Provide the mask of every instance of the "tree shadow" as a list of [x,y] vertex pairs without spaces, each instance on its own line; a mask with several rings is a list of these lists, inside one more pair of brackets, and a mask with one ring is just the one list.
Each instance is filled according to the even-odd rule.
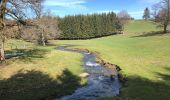
[[11,55],[6,55],[6,59],[10,59],[15,57],[16,59],[14,60],[18,60],[24,62],[33,62],[33,59],[40,58],[44,58],[45,54],[49,53],[48,52],[48,50],[42,49],[35,49],[31,50],[20,50],[10,51],[6,51],[6,54],[10,54]]
[[76,89],[81,86],[80,84],[81,78],[73,74],[73,73],[66,69],[66,70],[63,71],[62,75],[59,76],[55,79],[51,78],[48,74],[42,73],[43,72],[33,70],[29,71],[19,71],[19,72],[8,79],[0,80],[0,99],[3,100],[49,100],[60,97],[62,96],[71,94]]
[[[167,84],[170,84],[170,74],[167,74],[158,72],[153,72],[158,76],[160,76],[158,77],[162,79],[162,80],[167,82]],[[164,69],[168,71],[170,73],[170,67],[165,67]]]
[[156,73],[159,77],[165,81],[167,81],[170,85],[170,75],[165,74],[161,73]]
[[165,35],[165,33],[161,31],[153,31],[151,32],[145,32],[141,35],[136,36],[132,36],[132,38],[140,37],[144,37],[155,36],[160,36]]
[[[143,77],[137,76],[127,76],[128,80],[125,86],[123,86],[121,93],[119,97],[121,97],[118,99],[122,100],[126,100],[124,99],[129,100],[170,100],[170,95],[169,97],[170,91],[170,75],[166,74],[156,73],[154,74],[157,75],[158,80],[151,80]],[[167,68],[168,71],[170,71],[170,68]]]
[[64,46],[66,48],[74,47],[78,46],[82,46],[84,45],[80,45],[68,44],[56,44],[57,47]]
[[55,46],[57,45],[49,42],[45,44],[47,45],[45,46]]

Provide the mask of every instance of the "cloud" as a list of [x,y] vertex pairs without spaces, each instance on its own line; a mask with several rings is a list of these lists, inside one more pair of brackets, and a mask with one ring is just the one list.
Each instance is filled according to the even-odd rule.
[[50,7],[51,12],[57,15],[62,16],[62,17],[66,15],[70,15],[70,14],[72,15],[77,13],[81,13],[89,10],[86,6],[85,4],[87,3],[87,0],[45,0],[44,5],[46,9],[49,9]]
[[53,6],[64,7],[71,8],[80,7],[84,8],[85,6],[84,5],[86,2],[86,0],[45,0],[44,5],[47,6]]

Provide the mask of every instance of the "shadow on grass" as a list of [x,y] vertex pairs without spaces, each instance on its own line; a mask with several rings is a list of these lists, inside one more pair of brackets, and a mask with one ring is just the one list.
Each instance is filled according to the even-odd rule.
[[56,44],[51,43],[47,43],[46,46],[56,46]]
[[[161,80],[168,82],[166,83],[170,85],[170,74],[158,73],[160,72],[155,72],[156,75],[160,77],[159,78],[163,79]],[[168,71],[170,73],[170,67],[165,67],[164,69]]]
[[[170,91],[170,75],[165,74],[155,73],[158,77],[162,79],[162,81],[153,81],[142,77],[136,76],[129,76],[127,77],[128,79],[127,83],[122,87],[120,95],[119,95],[115,97],[107,98],[102,98],[98,100],[170,100],[170,95],[169,97]],[[168,68],[164,68],[168,71],[170,71],[170,67],[166,67]]]
[[[156,77],[159,78],[157,81],[153,81],[142,77],[136,76],[130,76],[128,77],[128,81],[124,87],[123,86],[122,90],[119,100],[126,100],[124,99],[129,100],[170,100],[170,95],[169,97],[170,91],[170,74],[166,74],[156,73],[154,74],[158,76]],[[166,68],[167,71],[170,71],[170,68]]]
[[58,77],[55,79],[51,78],[48,74],[43,73],[39,71],[35,71],[35,70],[25,72],[21,71],[14,75],[10,78],[5,80],[0,80],[0,99],[3,100],[49,100],[60,97],[66,95],[71,94],[74,90],[80,86],[81,86],[80,84],[81,78],[73,74],[73,73],[66,69],[66,70],[63,71],[62,75]]
[[6,58],[9,59],[15,57],[17,58],[15,59],[23,62],[33,62],[33,59],[40,58],[44,58],[45,54],[49,53],[48,52],[48,50],[42,49],[34,49],[32,50],[21,50],[23,51],[19,50],[11,51],[6,51],[6,54],[10,54],[12,55],[7,55]]
[[136,36],[132,36],[132,38],[139,37],[143,37],[156,36],[161,36],[167,34],[161,31],[153,31],[151,32],[145,32],[141,35]]

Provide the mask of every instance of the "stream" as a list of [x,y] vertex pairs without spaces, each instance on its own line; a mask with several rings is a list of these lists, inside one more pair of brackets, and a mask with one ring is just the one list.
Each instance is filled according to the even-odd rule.
[[[56,99],[57,100],[95,100],[99,98],[106,97],[111,97],[115,96],[119,94],[120,84],[118,78],[116,70],[115,72],[114,72],[101,65],[102,64],[96,63],[96,55],[88,52],[82,51],[78,51],[66,48],[70,46],[65,45],[67,46],[61,46],[57,48],[58,50],[70,52],[75,52],[83,54],[84,58],[83,57],[84,66],[83,64],[84,72],[85,72],[89,74],[89,76],[87,78],[87,85],[83,87],[77,89],[73,94]],[[111,78],[110,75],[114,75],[112,74],[114,73],[115,77]]]

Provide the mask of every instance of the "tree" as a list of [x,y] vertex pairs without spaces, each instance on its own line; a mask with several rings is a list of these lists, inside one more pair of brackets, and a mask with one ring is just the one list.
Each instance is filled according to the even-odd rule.
[[[4,61],[5,59],[4,49],[5,39],[6,38],[5,35],[4,31],[5,27],[5,22],[4,21],[6,9],[6,6],[7,0],[1,0],[0,3],[0,31],[1,29],[0,34],[1,43],[0,54],[0,61]],[[3,30],[3,31],[2,32],[2,30]]]
[[119,19],[126,20],[130,20],[131,18],[130,14],[127,14],[129,13],[125,10],[121,10],[123,11],[120,11],[117,15]]
[[156,19],[156,21],[160,23],[160,26],[164,27],[163,28],[163,32],[166,33],[167,33],[167,28],[170,21],[170,0],[162,0],[160,4],[159,3],[159,8],[157,12]]
[[158,3],[157,3],[153,5],[152,8],[152,15],[155,22],[157,21],[159,9],[160,8],[160,4]]
[[[29,20],[30,25],[24,26],[22,26],[20,30],[21,30],[21,38],[28,41],[33,42],[36,40],[38,44],[45,46],[49,39],[52,40],[57,39],[60,33],[61,33],[59,28],[58,27],[58,19],[57,17],[53,17],[48,15],[44,15],[39,19],[33,19]],[[43,33],[43,38],[42,36]]]
[[150,12],[149,8],[145,8],[143,16],[143,19],[148,20],[150,17]]
[[0,61],[4,61],[5,59],[4,49],[5,47],[4,48],[5,41],[7,37],[6,34],[7,36],[6,31],[9,29],[5,26],[7,26],[5,22],[6,19],[6,15],[7,16],[11,18],[17,22],[22,23],[20,24],[26,25],[25,21],[23,20],[26,19],[27,15],[26,9],[27,11],[27,9],[31,10],[32,8],[32,7],[36,6],[37,3],[42,3],[42,0],[0,0],[0,37],[1,41],[0,44],[1,42],[0,55]]
[[49,40],[47,39],[53,39],[57,38],[57,37],[60,32],[59,27],[58,29],[58,24],[57,19],[50,16],[42,16],[41,18],[36,20],[37,24],[35,25],[38,25],[37,33],[39,34],[37,34],[39,38],[38,39],[38,43],[43,45],[44,46],[45,46],[47,41]]
[[129,19],[130,21],[131,19],[130,13],[129,15],[128,12],[124,10],[122,11],[120,11],[117,15],[118,19],[120,23],[119,25],[123,26],[122,27],[122,29],[127,22],[128,24]]
[[37,29],[36,30],[38,34],[39,39],[38,37],[38,43],[43,45],[44,47],[46,45],[45,40],[45,34],[44,36],[45,32],[44,29],[45,31],[44,27],[45,28],[43,24],[42,26],[42,20],[44,23],[44,19],[43,21],[44,18],[42,18],[43,13],[43,9],[42,11],[43,7],[42,5],[39,1],[39,3],[36,3],[35,6],[32,7],[32,8],[35,13],[36,19],[33,21],[35,26],[36,26]]

